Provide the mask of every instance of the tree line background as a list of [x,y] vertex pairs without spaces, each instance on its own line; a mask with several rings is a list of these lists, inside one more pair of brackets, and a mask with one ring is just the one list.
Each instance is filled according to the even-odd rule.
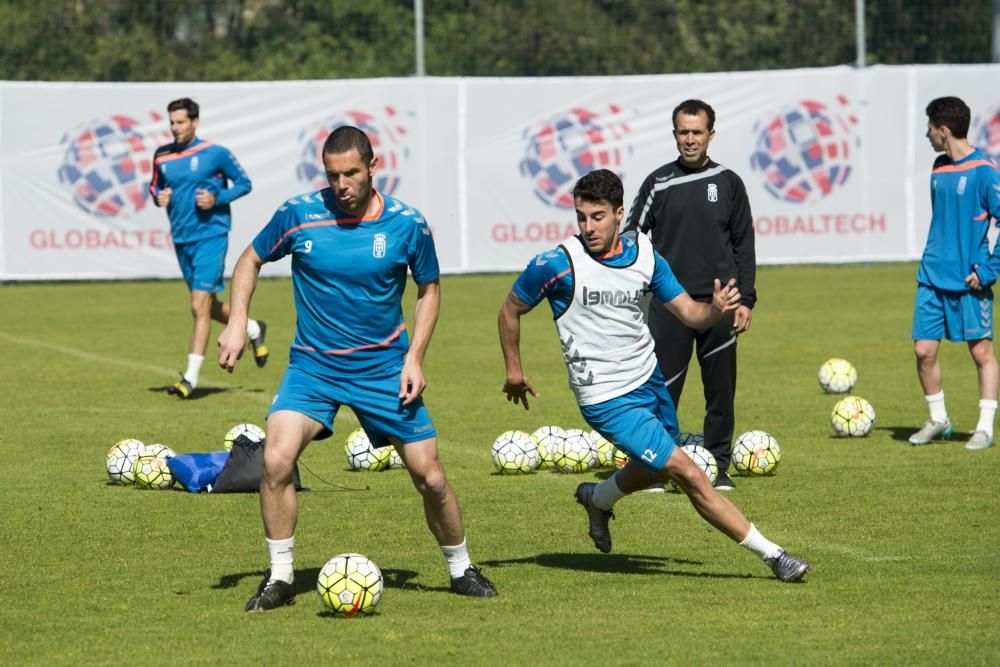
[[[326,79],[408,76],[415,72],[413,0],[0,0],[0,79],[63,81],[197,81]],[[436,76],[622,75],[812,67],[853,64],[856,58],[854,1],[844,0],[424,0],[426,74]],[[925,0],[868,0],[866,4],[866,47],[868,64],[945,63],[981,63],[990,61],[993,11],[989,0],[953,0],[945,6]]]

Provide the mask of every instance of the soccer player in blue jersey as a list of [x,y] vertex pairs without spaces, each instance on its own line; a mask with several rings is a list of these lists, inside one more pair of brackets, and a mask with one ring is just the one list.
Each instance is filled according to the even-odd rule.
[[[230,203],[250,192],[252,184],[233,154],[222,146],[199,139],[196,135],[199,122],[199,105],[188,97],[169,102],[168,111],[174,142],[158,148],[154,155],[150,192],[157,206],[166,208],[176,255],[185,281],[190,291],[190,304],[194,322],[190,338],[187,367],[180,380],[167,391],[181,398],[189,398],[197,386],[213,319],[222,323],[228,322],[229,306],[217,297],[224,289],[223,273],[231,221]],[[266,324],[258,320],[247,320],[247,332],[258,367],[266,365],[268,353],[265,343]]]
[[[309,442],[332,436],[335,414],[343,404],[351,407],[374,446],[394,445],[423,499],[426,520],[444,555],[451,579],[451,591],[464,595],[493,598],[497,590],[470,561],[459,503],[437,455],[436,431],[421,396],[426,384],[422,365],[440,309],[439,268],[431,232],[421,213],[400,200],[373,190],[372,181],[377,165],[368,136],[355,126],[334,129],[323,146],[323,161],[330,187],[287,200],[241,256],[233,274],[231,319],[219,339],[219,364],[231,371],[244,349],[248,306],[262,264],[292,254],[292,279],[298,321],[287,370],[268,413],[261,507],[271,565],[246,611],[262,611],[293,602],[293,548],[298,509],[292,478],[293,465]],[[411,341],[400,305],[409,269],[418,288]]]
[[943,154],[935,159],[931,176],[932,215],[926,246],[918,269],[916,298],[912,329],[918,376],[930,411],[930,419],[908,439],[912,445],[925,445],[936,439],[950,438],[953,429],[946,410],[938,352],[943,337],[955,342],[965,341],[977,368],[979,391],[979,421],[964,448],[971,450],[986,449],[994,445],[994,423],[1000,374],[993,346],[993,284],[1000,273],[1000,243],[990,252],[987,235],[991,220],[1000,219],[1000,170],[979,150],[971,146],[967,138],[971,115],[969,107],[958,97],[941,97],[931,101],[926,108],[928,119],[926,136],[934,150]]
[[678,282],[666,260],[654,250],[648,238],[635,232],[618,233],[624,215],[623,186],[618,176],[607,170],[596,170],[579,179],[573,191],[580,233],[555,249],[535,256],[517,279],[499,313],[499,335],[506,366],[504,390],[508,400],[528,406],[528,397],[538,395],[524,374],[520,354],[520,318],[546,298],[550,302],[568,371],[570,387],[588,424],[631,456],[627,465],[600,484],[581,483],[574,496],[588,514],[589,534],[598,551],[611,552],[610,520],[614,504],[624,496],[671,479],[687,494],[696,511],[715,528],[762,558],[778,579],[790,582],[801,580],[810,567],[765,538],[745,516],[713,487],[705,473],[675,445],[679,433],[674,405],[657,364],[653,340],[643,317],[642,295],[648,292],[689,327],[708,327],[738,309],[741,296],[733,278],[724,286],[716,278],[711,302],[696,302]]

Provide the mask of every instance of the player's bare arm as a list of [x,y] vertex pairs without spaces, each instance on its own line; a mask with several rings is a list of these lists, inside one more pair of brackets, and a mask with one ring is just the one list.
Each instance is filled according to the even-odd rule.
[[724,287],[719,279],[715,279],[712,302],[706,303],[695,301],[687,292],[683,292],[672,300],[664,305],[686,325],[693,328],[704,328],[712,326],[722,319],[725,315],[738,309],[741,296],[734,279],[730,279]]
[[232,278],[230,313],[227,325],[218,338],[219,353],[218,360],[220,366],[230,372],[234,370],[237,361],[241,358],[247,342],[246,331],[250,303],[263,261],[257,254],[251,245],[246,248],[237,262]]
[[418,291],[415,309],[413,333],[409,349],[405,358],[403,370],[401,374],[399,399],[406,405],[416,400],[422,393],[426,386],[426,380],[422,370],[422,364],[440,312],[440,282],[436,280],[418,287]]
[[520,317],[534,308],[520,300],[512,291],[501,307],[498,316],[498,325],[501,348],[503,353],[506,369],[506,377],[502,391],[507,395],[507,399],[515,404],[522,403],[525,409],[529,409],[528,394],[537,398],[538,394],[524,375],[521,363],[520,350]]

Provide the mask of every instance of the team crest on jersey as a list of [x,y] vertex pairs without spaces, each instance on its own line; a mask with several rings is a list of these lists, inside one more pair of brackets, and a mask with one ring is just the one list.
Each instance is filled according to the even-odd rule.
[[191,158],[190,163],[190,171],[197,171],[199,163],[199,157],[196,155]]
[[374,236],[372,251],[374,258],[381,258],[385,257],[386,251],[386,235],[383,233],[376,233]]
[[963,175],[958,181],[957,194],[960,195],[964,194],[966,187],[967,181],[967,177]]
[[714,203],[718,201],[718,189],[716,183],[708,183],[707,186],[707,197],[708,201]]

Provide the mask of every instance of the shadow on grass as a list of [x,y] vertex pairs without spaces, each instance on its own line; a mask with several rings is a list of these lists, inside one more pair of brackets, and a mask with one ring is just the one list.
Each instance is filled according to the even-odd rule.
[[[252,394],[262,394],[264,390],[258,389],[245,389],[242,387],[222,387],[200,386],[193,390],[191,396],[183,400],[194,400],[214,394],[232,392],[238,392]],[[177,400],[177,397],[167,394],[168,390],[174,385],[169,386],[149,387],[148,391],[152,393],[161,393]]]
[[[919,426],[908,425],[906,426],[876,426],[874,430],[886,432],[892,440],[908,443],[908,438],[918,430]],[[950,442],[961,441],[966,440],[971,437],[971,433],[954,431],[949,440],[935,440],[927,445],[942,444],[946,444]]]
[[725,579],[746,579],[761,578],[754,575],[695,571],[671,569],[669,565],[681,565],[700,566],[704,564],[700,561],[634,554],[609,554],[549,553],[536,556],[513,559],[483,561],[482,565],[495,567],[528,564],[554,568],[598,572],[646,575],[663,575],[689,577],[707,577]]
[[[412,581],[420,575],[415,571],[395,569],[382,569],[383,581],[385,588],[423,592],[451,592],[447,586],[429,586]],[[253,594],[264,575],[264,570],[229,574],[221,576],[217,582],[210,587],[215,590],[221,590],[234,588],[241,584],[244,579],[250,579],[253,584],[253,589],[247,588],[248,597]],[[318,576],[321,568],[315,567],[303,569],[296,568],[293,588],[296,596],[316,591]]]

